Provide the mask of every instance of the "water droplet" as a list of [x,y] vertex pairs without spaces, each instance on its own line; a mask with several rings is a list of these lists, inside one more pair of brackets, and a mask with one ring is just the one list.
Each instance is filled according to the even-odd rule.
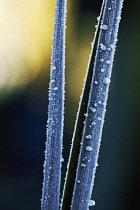
[[107,30],[108,28],[108,26],[106,25],[101,25],[100,28],[104,30]]
[[113,43],[112,45],[111,43],[110,46],[113,50],[114,46]]
[[101,72],[104,72],[106,70],[102,69],[101,68]]
[[96,112],[96,109],[92,107],[90,107],[90,109],[92,112]]
[[107,60],[106,63],[109,64],[111,63],[110,60]]
[[81,167],[85,167],[87,165],[83,163],[82,162]]
[[85,113],[84,116],[87,117],[88,115],[88,113]]
[[51,82],[52,83],[56,80],[52,79]]
[[97,103],[94,103],[94,106],[97,107]]
[[61,158],[61,162],[64,162],[64,158],[62,156]]
[[111,7],[108,7],[108,10],[111,10]]
[[91,124],[92,126],[97,124],[95,123],[97,122],[92,122]]
[[94,149],[90,146],[87,146],[86,149],[86,151],[92,151]]
[[96,84],[98,84],[98,81],[93,82]]
[[58,90],[58,87],[54,87],[53,90]]
[[98,22],[100,18],[100,17],[99,15],[97,18]]
[[54,66],[53,65],[52,70],[55,70],[57,68]]
[[110,82],[110,78],[106,77],[103,82],[108,85]]
[[100,59],[100,62],[103,62],[104,60],[105,59]]
[[77,180],[77,183],[80,183],[80,180]]
[[95,201],[90,199],[88,205],[90,206],[94,206],[95,205]]
[[87,139],[91,139],[93,137],[91,135],[87,135],[86,138]]
[[96,118],[101,121],[101,117]]
[[105,45],[101,43],[100,45],[100,49],[104,51],[106,50],[106,46]]
[[100,104],[102,104],[102,102],[100,101],[97,102]]

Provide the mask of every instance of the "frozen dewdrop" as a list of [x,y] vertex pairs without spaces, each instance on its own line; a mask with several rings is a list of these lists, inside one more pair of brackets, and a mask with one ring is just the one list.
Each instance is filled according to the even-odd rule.
[[111,9],[111,7],[108,7],[109,12]]
[[90,199],[88,205],[90,206],[94,206],[95,205],[95,201]]
[[96,118],[100,121],[101,121],[101,117]]
[[84,116],[87,117],[88,115],[88,113],[85,113]]
[[93,82],[96,84],[98,84],[98,81]]
[[95,28],[99,27],[97,26],[99,25],[95,25]]
[[106,25],[101,25],[101,27],[100,28],[104,30],[107,30],[108,28],[108,26]]
[[52,78],[51,83],[54,83],[55,80],[53,79]]
[[101,72],[104,72],[106,70],[102,69],[101,68]]
[[58,90],[58,87],[54,87],[53,90]]
[[80,183],[80,180],[77,180],[77,183]]
[[87,135],[86,138],[87,139],[91,139],[93,137],[91,135]]
[[96,112],[96,109],[92,107],[90,109],[93,113]]
[[54,66],[53,65],[52,70],[55,70],[57,68]]
[[87,146],[86,149],[86,151],[90,151],[89,152],[93,150],[94,149],[90,146]]
[[97,102],[100,104],[102,104],[102,102],[100,101]]
[[97,103],[94,103],[94,106],[97,107]]
[[103,52],[104,51],[106,50],[106,46],[102,43],[100,44],[100,48]]
[[85,167],[87,165],[83,163],[82,162],[81,167]]
[[110,46],[113,50],[114,46],[113,43],[112,45],[111,43]]
[[64,162],[64,158],[62,156],[61,158],[61,162]]
[[85,124],[85,121],[83,121],[83,124]]
[[92,122],[91,124],[92,126],[96,125],[96,122]]
[[103,82],[108,85],[110,82],[110,78],[106,77]]
[[100,17],[99,15],[97,18],[98,22],[100,18]]
[[83,145],[83,142],[80,142],[80,145]]
[[111,63],[110,60],[107,60],[106,63],[109,64]]
[[50,171],[52,168],[53,167],[49,167]]
[[106,106],[106,102],[103,102],[103,105]]
[[104,60],[105,59],[100,59],[100,62],[103,62]]

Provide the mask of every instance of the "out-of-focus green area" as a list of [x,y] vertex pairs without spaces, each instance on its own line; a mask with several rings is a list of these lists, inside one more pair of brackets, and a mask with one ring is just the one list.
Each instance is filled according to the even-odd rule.
[[[20,1],[0,0],[0,110],[0,139],[1,143],[0,150],[0,209],[5,210],[36,210],[40,209],[40,204],[43,175],[43,165],[44,157],[48,99],[49,68],[50,62],[51,38],[53,27],[54,1],[44,0]],[[135,0],[133,1],[125,1],[119,33],[117,48],[113,70],[103,134],[99,160],[99,165],[96,173],[95,186],[93,194],[93,198],[96,203],[95,207],[90,209],[101,210],[140,210],[140,194],[139,190],[140,186],[140,143],[139,124],[140,114],[139,110],[140,104],[140,66],[139,62],[140,32],[140,2]],[[66,169],[66,165],[70,147],[75,118],[90,51],[91,43],[93,39],[97,16],[99,16],[101,1],[96,0],[81,0],[77,1],[68,1],[67,35],[66,58],[66,87],[64,145],[63,155],[65,160],[63,164],[62,180],[63,182]]]

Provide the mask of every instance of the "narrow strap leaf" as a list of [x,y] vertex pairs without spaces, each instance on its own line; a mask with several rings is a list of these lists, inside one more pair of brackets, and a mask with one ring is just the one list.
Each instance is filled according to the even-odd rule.
[[64,89],[65,75],[64,71],[65,67],[65,38],[66,4],[66,0],[56,0],[55,19],[54,30],[52,50],[51,59],[51,73],[50,77],[49,96],[48,118],[47,127],[47,136],[45,156],[44,169],[44,177],[42,194],[41,209],[44,210],[58,210],[59,208],[60,185],[61,169],[61,162],[62,144],[63,132],[64,110]]
[[82,209],[87,210],[91,204],[94,204],[94,202],[90,202],[90,199],[93,187],[98,158],[102,132],[104,120],[109,87],[110,80],[115,49],[117,38],[120,19],[121,12],[122,8],[123,0],[106,0],[101,24],[100,29],[99,37],[96,54],[94,65],[94,70],[91,85],[87,109],[86,116],[82,138],[81,146],[76,176],[72,201],[71,210],[80,210]]

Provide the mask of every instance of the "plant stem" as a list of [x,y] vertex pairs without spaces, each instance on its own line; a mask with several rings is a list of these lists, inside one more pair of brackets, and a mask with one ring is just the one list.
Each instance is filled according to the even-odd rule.
[[65,67],[65,33],[66,11],[66,0],[56,0],[55,17],[54,30],[52,50],[51,59],[51,72],[50,76],[49,97],[48,117],[47,128],[47,136],[45,156],[44,169],[44,177],[42,193],[41,210],[58,210],[59,208],[60,185],[61,169],[61,162],[62,144],[63,132],[64,110],[64,91],[65,75],[64,71]]
[[72,141],[72,145],[69,160],[67,168],[66,178],[64,186],[63,194],[62,198],[61,209],[64,210],[70,209],[71,203],[74,187],[75,180],[76,176],[76,170],[78,162],[78,159],[80,151],[80,144],[82,137],[83,129],[84,125],[83,123],[85,119],[84,113],[86,113],[87,109],[88,100],[91,83],[93,72],[93,65],[95,57],[96,50],[97,44],[101,21],[102,14],[105,2],[104,0],[103,2],[99,18],[98,17],[98,22],[95,33],[94,38],[94,39],[91,45],[92,47],[87,70],[86,74],[85,81],[81,98],[79,105],[76,121],[74,131]]
[[103,14],[102,23],[100,28],[100,32],[99,37],[94,65],[94,69],[89,97],[85,122],[82,138],[80,153],[79,157],[76,177],[71,208],[73,210],[80,210],[82,209],[87,210],[89,205],[89,201],[91,196],[92,190],[94,183],[95,174],[97,165],[97,160],[98,158],[102,132],[104,120],[109,87],[113,61],[118,32],[119,25],[122,6],[123,4],[123,0],[106,0],[106,2]]

